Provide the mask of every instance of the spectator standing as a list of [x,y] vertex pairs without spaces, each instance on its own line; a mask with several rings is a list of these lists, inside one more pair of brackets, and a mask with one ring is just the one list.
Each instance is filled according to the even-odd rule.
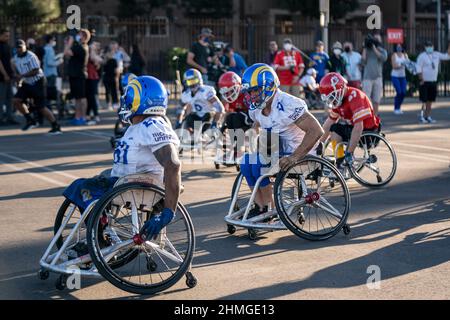
[[244,72],[247,68],[248,67],[243,57],[234,51],[234,50],[231,45],[227,45],[224,49],[222,58],[221,59],[222,64],[226,67],[227,67],[228,70],[233,72],[240,76],[242,76]]
[[62,57],[58,58],[55,54],[54,48],[56,45],[56,38],[50,34],[45,37],[45,42],[43,60],[43,69],[47,84],[47,100],[57,100],[57,95],[56,80],[58,76],[58,72],[57,67],[63,63]]
[[383,64],[387,61],[388,57],[387,51],[382,46],[382,40],[381,35],[378,34],[374,35],[369,35],[365,42],[364,48],[362,54],[362,66],[364,66],[362,87],[367,96],[371,99],[373,106],[375,115],[378,115],[379,107],[383,92]]
[[143,56],[140,51],[139,47],[137,44],[133,44],[132,47],[131,59],[130,63],[129,72],[134,74],[137,76],[141,76],[143,73],[144,68],[146,64]]
[[356,88],[361,89],[361,80],[362,76],[361,69],[361,54],[353,50],[353,44],[347,41],[344,45],[344,52],[342,55],[346,62],[346,68],[345,75],[348,82],[348,86]]
[[0,124],[8,125],[19,124],[14,118],[13,114],[12,103],[12,83],[13,71],[11,65],[11,49],[8,43],[10,38],[10,32],[6,29],[2,29],[0,32]]
[[45,77],[40,65],[39,59],[37,57],[33,52],[27,50],[26,43],[22,40],[18,40],[16,43],[17,54],[13,58],[12,62],[14,66],[13,71],[15,75],[14,77],[18,84],[18,90],[13,100],[14,105],[19,112],[24,115],[27,124],[22,128],[23,132],[38,126],[38,124],[32,117],[29,109],[25,104],[28,99],[33,99],[33,107],[37,109],[38,113],[47,119],[51,124],[52,128],[49,132],[49,134],[60,134],[61,130],[56,119],[50,110],[46,107],[45,98]]
[[401,106],[403,102],[406,95],[407,89],[406,69],[405,65],[409,59],[402,45],[398,44],[394,46],[394,52],[391,57],[391,66],[392,64],[391,79],[392,83],[396,91],[396,95],[394,103],[394,114],[398,115],[402,114]]
[[450,60],[450,43],[446,54],[435,51],[433,44],[430,40],[425,43],[425,51],[418,56],[417,63],[417,69],[420,81],[420,99],[425,106],[425,109],[422,105],[422,110],[419,119],[419,123],[434,123],[436,122],[431,116],[432,103],[436,100],[437,92],[437,84],[440,62]]
[[100,55],[100,43],[95,41],[91,43],[89,50],[89,59],[87,67],[87,74],[88,72],[86,83],[87,110],[87,116],[90,117],[92,112],[92,117],[87,124],[92,125],[97,124],[100,120],[98,112],[98,85],[100,77],[100,69],[104,59]]
[[74,40],[73,36],[68,38],[64,52],[65,56],[69,57],[68,68],[68,73],[70,85],[70,91],[72,96],[75,100],[75,117],[72,122],[73,125],[86,125],[86,112],[87,108],[86,91],[87,66],[89,58],[89,50],[88,43],[90,39],[90,32],[86,29],[81,29]]
[[299,80],[304,70],[305,66],[302,58],[299,52],[295,50],[291,39],[288,38],[283,41],[283,50],[278,52],[275,58],[273,66],[277,73],[280,81],[280,89],[294,96],[299,97],[300,95],[300,87]]
[[342,55],[343,51],[342,44],[339,42],[335,42],[332,49],[333,52],[331,56],[328,61],[328,65],[327,69],[331,72],[335,72],[340,74],[344,76],[346,71],[346,63],[345,59]]
[[319,84],[321,80],[326,73],[329,58],[328,54],[324,51],[324,43],[320,40],[316,42],[315,52],[310,55],[311,60],[313,61],[311,66],[315,68],[317,72],[317,81]]
[[103,68],[103,83],[105,87],[105,97],[109,109],[117,110],[119,106],[118,103],[118,93],[119,87],[120,71],[118,61],[114,58],[114,54],[110,47],[108,48],[105,57],[105,64]]
[[202,76],[205,83],[208,82],[208,66],[213,62],[214,52],[210,44],[214,36],[211,29],[207,28],[202,28],[199,36],[197,41],[192,45],[188,53],[186,62],[189,66],[198,70],[202,73]]
[[275,58],[279,50],[278,49],[278,45],[276,41],[270,41],[269,45],[269,49],[266,55],[265,62],[265,63],[269,65],[273,65]]

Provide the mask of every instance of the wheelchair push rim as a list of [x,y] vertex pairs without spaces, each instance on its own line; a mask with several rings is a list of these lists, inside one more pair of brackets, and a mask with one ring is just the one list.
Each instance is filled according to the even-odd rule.
[[361,137],[360,141],[354,153],[354,164],[350,168],[352,177],[360,184],[367,187],[381,187],[386,185],[391,182],[395,175],[397,167],[397,158],[394,149],[382,135],[375,133],[364,133]]
[[[149,239],[143,242],[137,240],[136,235],[142,227],[143,223],[153,215],[160,213],[163,207],[164,191],[158,187],[144,183],[126,183],[115,188],[102,197],[94,208],[88,226],[88,247],[93,261],[99,272],[104,278],[117,287],[128,292],[139,294],[153,294],[164,290],[172,286],[180,280],[190,268],[195,247],[195,236],[192,222],[184,206],[178,205],[173,221],[154,239]],[[126,250],[136,252],[119,267],[112,268],[107,261],[116,254]],[[108,211],[112,204],[122,204],[119,215],[115,217]],[[109,252],[101,245],[101,240],[109,237],[110,241]]]
[[274,187],[274,200],[280,219],[289,230],[301,238],[313,241],[320,241],[329,239],[341,231],[346,224],[351,205],[350,200],[350,194],[344,178],[338,170],[326,160],[312,156],[308,156],[293,165],[286,171],[278,172]]

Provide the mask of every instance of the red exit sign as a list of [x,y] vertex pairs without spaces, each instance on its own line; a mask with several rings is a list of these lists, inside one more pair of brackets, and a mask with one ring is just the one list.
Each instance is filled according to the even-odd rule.
[[387,33],[388,43],[393,44],[403,44],[404,40],[404,34],[403,29],[387,29]]

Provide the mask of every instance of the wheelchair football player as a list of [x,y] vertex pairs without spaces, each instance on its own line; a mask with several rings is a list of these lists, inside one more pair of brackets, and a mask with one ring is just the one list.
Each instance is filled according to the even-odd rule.
[[344,179],[337,169],[329,162],[314,155],[321,152],[321,146],[318,141],[323,132],[318,122],[308,111],[304,101],[279,90],[278,77],[272,68],[264,64],[256,64],[246,70],[242,82],[242,89],[250,106],[250,117],[261,130],[258,140],[258,152],[249,153],[245,155],[241,163],[241,171],[235,181],[232,192],[230,209],[225,219],[230,235],[236,231],[236,226],[246,228],[251,239],[255,239],[257,235],[256,230],[261,229],[270,231],[288,229],[298,236],[310,240],[325,240],[335,235],[343,229],[347,235],[350,231],[347,221],[350,208],[350,195]]
[[112,171],[90,179],[77,179],[63,192],[66,199],[61,207],[55,220],[54,236],[40,263],[39,278],[48,279],[50,271],[61,274],[56,283],[57,289],[64,289],[67,277],[72,274],[77,273],[83,276],[101,276],[120,289],[136,294],[153,294],[169,288],[185,276],[188,287],[194,287],[197,281],[190,271],[195,245],[195,235],[191,219],[185,207],[178,202],[181,186],[180,180],[181,170],[177,155],[178,139],[164,117],[167,107],[168,94],[162,83],[155,78],[144,76],[131,81],[123,96],[121,109],[119,113],[123,121],[130,123],[129,128],[118,144],[114,153],[114,163]]

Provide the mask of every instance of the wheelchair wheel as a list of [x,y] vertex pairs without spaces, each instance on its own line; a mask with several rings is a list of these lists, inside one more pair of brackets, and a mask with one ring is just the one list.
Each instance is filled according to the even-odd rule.
[[391,182],[395,175],[397,167],[397,158],[394,150],[387,140],[381,134],[368,132],[362,135],[359,143],[354,153],[354,164],[350,169],[352,177],[360,184],[367,187],[381,187]]
[[242,209],[246,208],[247,205],[250,200],[250,199],[252,192],[245,179],[245,178],[241,172],[239,172],[233,184],[231,196],[231,200],[233,197],[238,191],[236,202],[233,209],[233,212],[236,212]]
[[[88,226],[88,247],[94,263],[100,274],[112,284],[121,289],[135,294],[153,294],[164,290],[172,286],[185,275],[191,264],[195,246],[195,236],[193,226],[189,214],[183,205],[179,204],[175,213],[175,218],[158,236],[156,240],[140,241],[140,237],[136,236],[144,223],[154,215],[160,213],[163,208],[164,191],[156,186],[144,183],[128,183],[116,187],[101,198],[93,209]],[[121,267],[111,268],[109,261],[116,256],[123,256],[125,252],[133,252],[129,259],[123,258]],[[153,261],[158,268],[148,268],[148,261]],[[117,205],[120,209],[118,215],[110,210]],[[105,241],[109,244],[104,246]]]
[[277,176],[274,187],[274,192],[275,204],[280,218],[288,229],[299,237],[313,241],[317,241],[329,239],[338,233],[346,224],[350,208],[350,195],[348,188],[344,179],[337,169],[327,161],[316,157],[308,156],[294,165],[285,172],[280,172]]

